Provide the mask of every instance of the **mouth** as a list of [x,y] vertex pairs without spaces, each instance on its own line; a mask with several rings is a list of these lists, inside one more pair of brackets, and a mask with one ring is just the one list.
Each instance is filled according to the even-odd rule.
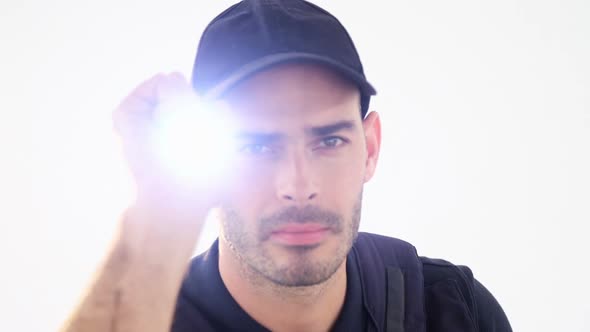
[[306,246],[318,244],[323,241],[330,234],[330,228],[323,225],[315,224],[290,224],[281,227],[271,233],[271,239],[280,244],[290,246]]

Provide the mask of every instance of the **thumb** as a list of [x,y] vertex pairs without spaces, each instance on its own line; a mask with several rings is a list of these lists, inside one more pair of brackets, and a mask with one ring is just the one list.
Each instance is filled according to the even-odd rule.
[[189,97],[195,94],[184,75],[179,72],[173,72],[164,76],[158,83],[156,87],[156,95],[157,99],[160,103],[168,101],[171,99],[182,97]]

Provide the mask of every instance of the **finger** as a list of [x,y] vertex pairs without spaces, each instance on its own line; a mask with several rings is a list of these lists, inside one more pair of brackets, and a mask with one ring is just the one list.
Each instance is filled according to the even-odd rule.
[[193,93],[191,88],[186,78],[181,73],[177,72],[172,72],[164,77],[162,80],[158,81],[158,84],[156,88],[156,92],[157,98],[159,102],[163,102],[167,101],[171,99],[182,97],[188,97]]
[[127,97],[123,99],[120,105],[124,108],[134,109],[136,107],[127,107],[130,106],[135,106],[138,104],[155,104],[158,102],[157,97],[157,91],[158,85],[160,85],[162,81],[166,80],[166,75],[162,73],[159,73],[146,80],[133,89]]
[[157,87],[165,78],[165,74],[159,73],[146,80],[133,89],[129,95],[125,97],[114,111],[112,115],[114,128],[117,133],[122,134],[130,130],[135,126],[143,126],[151,119],[153,110],[158,103],[157,92]]
[[112,114],[113,124],[115,130],[119,135],[128,136],[133,133],[137,133],[139,130],[148,126],[153,117],[152,110],[154,107],[147,103],[139,101],[135,103],[126,103],[125,106],[117,108]]

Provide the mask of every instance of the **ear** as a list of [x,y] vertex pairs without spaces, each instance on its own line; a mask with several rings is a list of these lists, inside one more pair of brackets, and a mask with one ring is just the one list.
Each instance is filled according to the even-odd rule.
[[372,178],[375,172],[380,150],[381,140],[381,126],[379,114],[375,112],[370,112],[367,116],[363,121],[363,126],[364,130],[367,155],[364,181],[367,182]]

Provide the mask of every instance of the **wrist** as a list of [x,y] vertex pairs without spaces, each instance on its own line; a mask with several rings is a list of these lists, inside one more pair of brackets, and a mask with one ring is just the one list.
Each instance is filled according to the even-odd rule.
[[182,204],[166,202],[142,201],[138,200],[126,210],[121,227],[120,238],[127,250],[130,258],[134,261],[150,265],[186,265],[192,255],[208,212],[207,208],[195,204],[190,206]]

